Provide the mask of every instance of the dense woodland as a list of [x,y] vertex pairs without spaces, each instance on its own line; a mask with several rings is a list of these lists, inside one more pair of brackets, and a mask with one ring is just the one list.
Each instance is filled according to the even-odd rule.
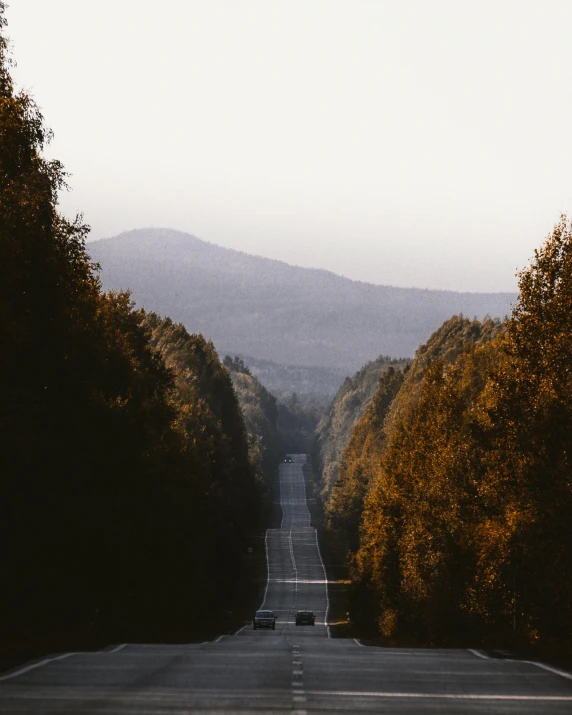
[[259,471],[266,475],[266,483],[277,473],[277,463],[286,453],[308,453],[311,447],[315,430],[322,413],[321,409],[304,403],[294,394],[283,400],[277,399],[275,395],[269,392],[240,357],[225,356],[224,366],[229,370],[240,405],[242,409],[251,447],[252,462],[259,465]]
[[[43,158],[51,136],[33,99],[13,89],[5,34],[4,3],[0,0],[0,331],[4,338],[0,359],[0,535],[4,548],[0,597],[3,639],[68,632],[118,638],[185,637],[212,623],[224,628],[229,608],[251,575],[251,550],[261,543],[271,497],[269,482],[283,453],[308,451],[320,412],[292,395],[279,402],[237,357],[221,363],[212,343],[170,319],[136,308],[127,292],[103,292],[97,268],[85,251],[88,228],[79,216],[70,221],[58,212],[58,193],[66,187],[63,165]],[[416,353],[411,363],[382,357],[346,380],[317,429],[314,456],[322,475],[321,491],[331,528],[342,534],[352,559],[353,618],[374,621],[381,635],[390,640],[413,639],[425,643],[451,643],[478,638],[485,642],[549,643],[572,639],[572,471],[572,225],[564,216],[520,277],[520,294],[511,316],[504,321],[456,316],[446,321]],[[352,286],[352,310],[342,316],[354,326],[364,288]],[[347,333],[332,365],[353,357],[352,337]],[[315,272],[312,290],[339,286],[330,274]],[[330,344],[315,325],[315,351]],[[398,334],[397,318],[385,316]],[[293,302],[299,314],[307,304]]]
[[329,408],[319,421],[312,446],[312,459],[316,473],[321,475],[320,488],[322,499],[327,500],[338,477],[339,462],[343,450],[349,439],[355,423],[362,415],[377,388],[380,376],[387,367],[403,368],[409,361],[394,359],[382,355],[374,361],[369,362],[354,375],[346,378],[336,394]]
[[4,3],[0,2],[0,330],[4,338],[0,359],[0,472],[2,476],[0,523],[3,554],[1,600],[3,638],[66,632],[110,634],[133,639],[209,627],[209,617],[220,628],[246,571],[249,547],[263,531],[264,491],[260,475],[249,457],[250,447],[242,413],[227,370],[221,364],[211,343],[171,322],[135,309],[127,293],[103,293],[96,268],[87,257],[84,242],[89,229],[79,217],[70,221],[57,211],[57,193],[66,187],[62,164],[44,159],[43,150],[51,137],[40,112],[29,95],[14,92],[4,31]]
[[520,277],[520,293],[511,317],[504,322],[451,318],[420,348],[404,376],[387,369],[370,405],[354,429],[341,460],[340,475],[328,504],[331,526],[344,530],[352,558],[355,620],[373,617],[381,634],[388,639],[414,638],[421,642],[453,643],[469,639],[492,643],[547,644],[572,640],[572,474],[569,455],[572,449],[572,225],[564,216]]

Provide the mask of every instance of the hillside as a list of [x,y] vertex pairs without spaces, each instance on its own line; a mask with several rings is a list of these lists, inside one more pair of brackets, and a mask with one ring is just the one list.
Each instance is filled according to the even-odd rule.
[[324,366],[353,372],[380,354],[408,358],[450,315],[462,313],[468,316],[503,316],[510,311],[513,294],[477,294],[390,287],[353,281],[323,270],[307,269],[213,245],[188,234],[168,229],[139,229],[88,244],[88,252],[102,267],[101,277],[104,289],[131,289],[137,304],[183,323],[189,332],[199,332],[212,339],[219,353],[248,355],[286,365]]
[[295,393],[298,397],[302,396],[305,403],[324,407],[328,406],[330,402],[347,376],[348,371],[341,368],[337,368],[313,366],[283,365],[270,360],[258,359],[251,356],[242,355],[241,357],[250,370],[271,392],[282,400],[287,399]]
[[334,398],[327,413],[323,416],[317,428],[313,459],[318,472],[322,476],[320,489],[322,498],[327,503],[333,488],[337,481],[341,454],[349,439],[355,424],[360,418],[378,388],[381,375],[390,366],[399,371],[406,367],[406,360],[393,360],[385,356],[379,356],[376,360],[365,364],[353,377],[347,377]]

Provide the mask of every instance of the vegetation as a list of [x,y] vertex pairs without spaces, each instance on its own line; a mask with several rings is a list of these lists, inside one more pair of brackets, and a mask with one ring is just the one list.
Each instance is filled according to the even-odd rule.
[[389,408],[403,383],[404,372],[389,365],[380,376],[378,388],[361,418],[354,426],[348,444],[342,453],[338,477],[334,484],[328,508],[331,526],[337,531],[342,533],[349,548],[353,551],[357,550],[359,542],[358,528],[363,510],[363,502],[369,487],[369,481],[378,465],[385,446],[383,427]]
[[249,436],[254,461],[260,465],[261,472],[266,474],[267,478],[275,472],[278,460],[286,453],[305,453],[309,452],[316,426],[322,413],[319,408],[307,405],[301,402],[295,393],[285,400],[281,402],[265,388],[240,357],[227,356],[223,362],[232,377],[234,387],[242,409]]
[[[3,474],[0,525],[4,553],[1,598],[3,637],[91,631],[132,638],[172,633],[185,634],[206,626],[206,614],[214,614],[219,626],[238,587],[251,540],[261,530],[262,488],[250,461],[247,435],[232,384],[213,347],[200,336],[189,336],[183,327],[135,309],[127,293],[102,293],[96,269],[86,256],[84,240],[89,228],[78,218],[70,222],[57,211],[57,193],[66,186],[62,164],[42,158],[49,135],[40,112],[29,95],[15,93],[10,76],[6,40],[2,34],[0,42],[0,327],[5,340],[0,355],[0,470]],[[0,2],[0,29],[4,28],[4,3]]]
[[256,466],[259,475],[266,475],[267,483],[277,471],[277,466],[283,454],[283,447],[278,426],[278,407],[276,398],[252,374],[241,358],[226,356],[224,360],[224,364],[230,374],[232,381],[243,415],[248,435],[252,463]]
[[321,474],[320,492],[323,500],[327,501],[338,478],[339,463],[342,452],[350,437],[354,424],[362,415],[378,386],[379,379],[385,368],[391,365],[398,369],[405,367],[407,360],[396,360],[385,356],[381,356],[374,361],[369,362],[351,378],[347,377],[334,398],[327,413],[321,419],[316,430],[316,436],[312,451],[312,456],[316,473]]
[[258,359],[251,356],[244,356],[243,359],[249,369],[280,401],[285,402],[296,395],[297,400],[307,407],[327,408],[346,376],[347,371],[342,368],[312,366],[286,365],[274,362],[270,360]]
[[341,477],[330,501],[331,519],[346,529],[353,555],[354,615],[372,615],[382,636],[392,639],[415,637],[420,642],[450,643],[479,638],[484,642],[524,644],[570,642],[572,631],[572,545],[569,526],[572,515],[572,493],[569,457],[572,447],[572,379],[569,368],[572,351],[572,225],[563,217],[527,269],[520,274],[520,295],[511,317],[504,324],[488,320],[481,323],[458,317],[446,322],[418,352],[397,393],[394,374],[386,373],[373,402],[355,428],[342,459]]

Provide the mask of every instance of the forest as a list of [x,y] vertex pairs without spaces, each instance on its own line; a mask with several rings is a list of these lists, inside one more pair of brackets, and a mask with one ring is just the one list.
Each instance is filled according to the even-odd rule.
[[[14,88],[5,29],[5,4],[0,0],[0,331],[4,337],[0,358],[0,535],[4,548],[0,597],[3,639],[80,633],[103,641],[190,638],[215,626],[222,631],[234,623],[232,609],[256,582],[265,529],[272,521],[276,466],[285,453],[312,452],[330,530],[342,535],[351,563],[352,620],[365,628],[372,624],[385,642],[519,644],[571,642],[572,636],[572,369],[572,223],[563,215],[519,278],[519,294],[510,316],[503,320],[456,315],[446,320],[408,361],[382,356],[345,380],[325,416],[316,402],[303,402],[291,391],[283,402],[276,399],[239,356],[220,359],[212,342],[169,318],[137,307],[128,291],[103,291],[99,266],[90,259],[85,242],[90,230],[80,215],[70,220],[59,212],[58,197],[68,178],[61,162],[44,157],[52,136],[34,99]],[[352,299],[351,324],[361,322],[360,286]],[[311,291],[337,281],[321,272]],[[355,357],[350,337],[339,354]],[[399,323],[388,313],[381,322]],[[313,350],[328,344],[317,339]]]
[[0,3],[0,327],[3,337],[0,378],[1,539],[4,546],[1,597],[3,639],[75,634],[127,639],[183,637],[209,628],[209,623],[223,629],[231,617],[229,609],[249,577],[252,552],[266,529],[268,490],[264,469],[252,455],[252,445],[231,378],[210,342],[168,319],[136,309],[127,292],[102,292],[97,267],[86,254],[85,239],[90,229],[79,216],[70,221],[58,211],[58,193],[66,188],[66,174],[62,164],[43,155],[52,136],[31,96],[14,90],[5,35],[4,3]]
[[355,425],[340,458],[339,476],[326,503],[330,527],[343,533],[351,561],[353,610],[352,617],[363,625],[373,621],[379,634],[390,642],[516,644],[524,645],[570,643],[572,632],[572,487],[570,457],[572,446],[572,224],[564,215],[519,278],[519,297],[508,320],[471,320],[460,315],[449,319],[417,351],[414,359],[403,371],[390,365],[382,374],[374,396]]

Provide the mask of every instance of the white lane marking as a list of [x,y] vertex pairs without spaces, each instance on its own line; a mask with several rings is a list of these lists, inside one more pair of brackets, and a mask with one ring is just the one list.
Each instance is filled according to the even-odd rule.
[[302,660],[294,660],[292,661],[293,665],[300,665],[301,667],[302,663]]
[[371,697],[382,698],[440,699],[461,700],[489,700],[512,701],[553,701],[572,702],[572,696],[528,695],[477,694],[470,694],[462,693],[458,694],[446,693],[422,693],[400,692],[378,692],[356,691],[308,691],[308,694],[319,696]]
[[120,645],[119,645],[107,652],[113,653],[116,653],[121,651],[123,649],[129,644],[125,643]]
[[223,635],[219,636],[216,640],[215,638],[214,643],[219,643],[222,639],[225,636]]
[[265,535],[265,548],[267,567],[267,582],[262,603],[260,609],[264,608],[264,605],[266,601],[267,595],[270,579],[270,564],[269,560],[268,541],[268,530],[266,530]]
[[475,649],[469,648],[467,650],[479,658],[488,660],[491,658],[490,657],[483,653]]
[[293,676],[294,675],[303,675],[303,670],[299,669],[296,669],[292,671]]
[[326,579],[298,579],[296,582],[296,579],[277,578],[273,578],[269,581],[280,583],[290,583],[313,584],[328,584],[331,582]]
[[282,490],[282,481],[280,473],[280,468],[279,470],[279,482],[280,500],[280,504],[282,515],[280,529],[283,529],[284,517],[283,497]]
[[295,577],[295,599],[298,591],[298,577],[297,566],[294,554],[292,538],[292,531],[290,528],[289,537],[289,546],[292,565],[294,571]]
[[295,702],[307,702],[307,698],[304,696],[297,695],[293,695],[292,699],[294,703]]
[[325,580],[326,596],[327,604],[325,616],[325,623],[327,630],[328,638],[331,638],[330,628],[328,624],[329,606],[330,608],[329,600],[327,575],[321,554],[318,540],[318,536],[317,529],[315,529],[315,533],[316,545],[318,552],[324,575]]
[[357,645],[364,648],[367,647],[359,641],[360,640],[353,638],[355,639],[353,639],[356,644]]
[[293,710],[291,713],[291,715],[308,715],[307,710]]
[[45,659],[37,663],[32,664],[16,671],[0,677],[0,682],[2,682],[16,677],[30,671],[44,666],[52,662],[63,660],[77,654],[78,653],[73,652],[50,658]]
[[303,689],[293,689],[293,694],[296,695],[305,695],[305,690]]
[[[545,670],[561,677],[572,680],[572,673],[566,672],[543,663],[535,661],[514,659],[503,659],[509,662],[524,663],[532,665]],[[469,648],[467,650],[480,658],[488,660],[493,660],[493,659],[477,650]]]
[[550,672],[570,680],[572,680],[572,674],[552,667],[548,665],[539,662],[531,661],[519,661],[524,662],[533,665]]

